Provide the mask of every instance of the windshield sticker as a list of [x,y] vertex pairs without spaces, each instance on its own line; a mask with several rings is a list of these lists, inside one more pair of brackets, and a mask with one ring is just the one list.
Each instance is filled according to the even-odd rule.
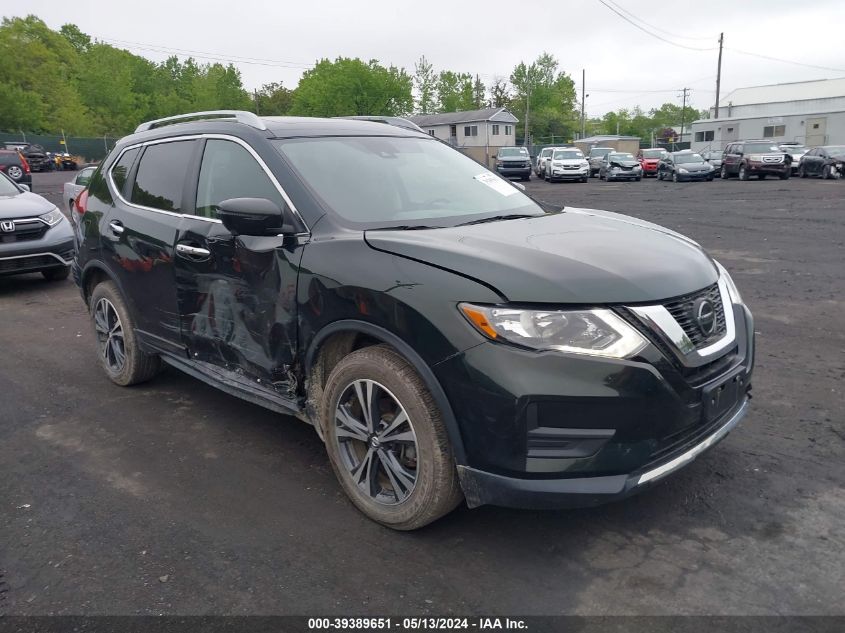
[[484,172],[474,177],[474,179],[484,184],[504,196],[509,196],[514,194],[518,191],[516,187],[506,182],[499,177],[489,172]]

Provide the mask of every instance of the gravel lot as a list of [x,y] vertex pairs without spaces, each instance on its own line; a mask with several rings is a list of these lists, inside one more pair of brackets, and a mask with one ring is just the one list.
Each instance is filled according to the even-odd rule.
[[[602,508],[562,512],[527,512],[493,508],[461,509],[426,529],[410,534],[394,533],[364,519],[341,494],[315,432],[302,423],[244,403],[170,369],[149,384],[127,390],[112,385],[96,365],[88,317],[72,282],[50,283],[35,275],[0,280],[0,614],[410,614],[845,614],[845,436],[843,390],[845,371],[845,182],[796,180],[677,184],[659,182],[527,184],[530,192],[547,201],[619,211],[662,224],[696,239],[729,268],[756,317],[758,348],[751,412],[742,425],[717,448],[651,492]],[[34,174],[34,189],[59,204],[61,185],[72,173]]]

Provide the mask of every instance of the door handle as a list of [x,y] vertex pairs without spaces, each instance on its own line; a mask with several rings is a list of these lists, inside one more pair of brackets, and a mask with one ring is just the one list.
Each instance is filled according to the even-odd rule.
[[125,229],[121,222],[117,220],[113,220],[109,223],[109,227],[112,232],[118,235],[122,234],[125,230]]
[[178,243],[175,248],[177,252],[186,255],[193,257],[207,257],[211,254],[210,250],[182,243]]

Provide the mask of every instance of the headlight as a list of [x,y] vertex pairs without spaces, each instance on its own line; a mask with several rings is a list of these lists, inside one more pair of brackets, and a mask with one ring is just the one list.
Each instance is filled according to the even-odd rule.
[[49,226],[52,227],[59,223],[64,217],[57,207],[52,208],[54,209],[47,213],[40,215],[39,218]]
[[739,304],[743,304],[741,296],[729,273],[718,261],[714,260],[714,262],[720,274],[720,277],[725,280],[729,295],[732,303]]
[[688,173],[688,170],[684,168],[679,168],[678,171],[679,173],[686,174]]
[[627,358],[640,352],[648,343],[635,329],[611,311],[606,309],[556,311],[544,310],[529,310],[484,306],[462,303],[458,307],[472,325],[487,338],[508,342],[538,350],[551,350],[613,358]]

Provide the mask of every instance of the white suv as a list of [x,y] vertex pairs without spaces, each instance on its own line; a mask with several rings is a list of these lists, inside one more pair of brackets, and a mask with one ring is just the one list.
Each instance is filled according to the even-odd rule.
[[549,156],[551,156],[553,148],[548,147],[541,150],[536,159],[535,166],[535,172],[538,177],[544,177],[545,171],[545,164]]
[[590,174],[590,165],[581,150],[575,147],[556,147],[551,149],[551,155],[545,162],[544,179],[550,182],[558,180],[577,180],[581,182],[587,182]]

